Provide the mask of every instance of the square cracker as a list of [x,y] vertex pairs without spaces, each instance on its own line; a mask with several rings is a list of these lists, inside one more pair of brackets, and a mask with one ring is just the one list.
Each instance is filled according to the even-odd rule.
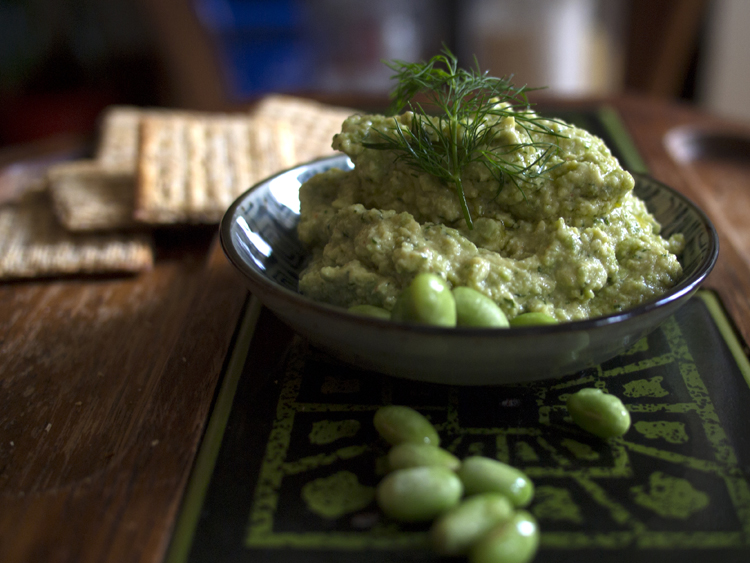
[[54,166],[47,173],[53,206],[58,219],[67,230],[75,232],[131,228],[138,224],[133,219],[135,191],[135,170],[121,167],[108,167],[95,160],[68,161]]
[[139,125],[141,117],[146,111],[155,113],[163,110],[145,110],[130,106],[110,106],[104,113],[101,119],[100,131],[95,160],[67,162],[50,167],[47,176],[54,209],[61,224],[69,231],[76,232],[132,228],[137,224],[133,218],[138,146]]
[[99,136],[95,158],[103,167],[137,171],[140,131],[140,124],[142,119],[149,116],[190,117],[198,118],[214,116],[218,114],[152,107],[146,108],[116,105],[108,107],[102,115]]
[[111,106],[104,113],[101,119],[100,131],[95,158],[102,165],[106,167],[135,171],[137,166],[139,126],[143,115],[156,113],[161,110],[144,109],[130,106]]
[[268,119],[226,115],[200,118],[182,115],[144,116],[141,122],[138,176],[135,205],[135,219],[148,224],[195,223],[214,223],[219,221],[228,207],[240,194],[259,181],[296,163],[290,127],[285,122]]
[[148,269],[153,265],[153,253],[150,235],[144,234],[133,235],[120,233],[110,233],[97,235],[68,233],[56,220],[48,193],[31,191],[25,194],[15,203],[0,206],[0,279],[36,278],[76,274],[133,273]]
[[259,101],[252,112],[252,116],[265,117],[282,121],[288,124],[293,132],[297,163],[305,162],[322,157],[335,155],[336,151],[331,148],[333,136],[340,132],[343,121],[357,111],[347,108],[327,105],[310,100],[286,95],[269,95]]

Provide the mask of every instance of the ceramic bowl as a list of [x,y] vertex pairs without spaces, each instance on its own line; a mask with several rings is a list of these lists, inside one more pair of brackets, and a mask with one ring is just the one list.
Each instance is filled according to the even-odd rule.
[[538,380],[570,374],[610,359],[631,346],[669,317],[688,300],[713,267],[718,255],[718,240],[715,230],[703,212],[681,194],[649,177],[637,174],[635,190],[662,225],[662,234],[683,233],[686,244],[680,259],[684,273],[678,284],[659,298],[626,311],[593,319],[553,325],[507,329],[445,328],[405,324],[349,314],[343,309],[312,301],[297,292],[298,277],[308,257],[296,234],[299,209],[298,191],[301,184],[313,175],[333,167],[351,170],[352,162],[343,155],[319,160],[285,171],[258,184],[239,197],[226,212],[220,227],[221,243],[228,258],[241,275],[252,293],[282,320],[312,343],[335,357],[361,368],[415,380],[458,385],[493,385]]

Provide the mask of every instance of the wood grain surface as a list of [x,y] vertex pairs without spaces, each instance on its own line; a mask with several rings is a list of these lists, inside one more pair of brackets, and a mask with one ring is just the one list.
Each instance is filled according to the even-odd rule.
[[160,260],[155,270],[131,279],[67,280],[0,286],[0,535],[0,562],[51,562],[159,561],[163,556],[235,325],[247,293],[215,243],[209,248],[193,235],[187,246]]
[[[0,563],[161,562],[164,554],[246,294],[241,281],[224,258],[212,230],[197,231],[172,231],[158,237],[155,269],[133,278],[80,278],[0,285]],[[709,150],[705,136],[701,150],[682,152],[665,142],[670,132],[710,129],[713,133],[734,127],[734,134],[741,137],[750,133],[689,108],[632,98],[613,100],[652,174],[697,202],[715,223],[721,238],[720,258],[707,285],[716,289],[746,342],[750,339],[750,227],[743,214],[750,206],[750,166],[746,160]],[[590,99],[570,105],[592,104]]]

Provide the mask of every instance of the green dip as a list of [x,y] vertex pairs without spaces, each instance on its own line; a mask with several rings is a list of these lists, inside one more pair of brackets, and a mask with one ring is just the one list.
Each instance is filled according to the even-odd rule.
[[[560,150],[551,158],[549,173],[519,187],[510,182],[502,184],[479,163],[468,164],[461,178],[474,228],[466,226],[455,190],[433,176],[411,168],[390,151],[364,147],[373,126],[386,133],[394,129],[396,119],[407,129],[414,114],[407,112],[395,118],[372,115],[352,115],[333,139],[333,147],[348,154],[356,166],[351,172],[334,169],[314,176],[300,188],[301,215],[298,230],[300,240],[310,249],[313,258],[300,277],[299,290],[312,299],[344,307],[367,303],[391,310],[398,295],[420,271],[440,274],[453,286],[470,286],[494,300],[510,319],[524,312],[541,311],[562,321],[584,319],[624,310],[662,294],[680,278],[682,270],[676,256],[684,245],[681,234],[666,240],[659,235],[660,227],[633,192],[634,181],[600,139],[583,130],[557,121],[546,122],[561,138],[535,133],[535,141],[558,143]],[[488,117],[485,126],[496,128],[495,143],[522,144],[526,135],[513,117]],[[518,164],[531,165],[541,149],[530,145],[507,156]]]

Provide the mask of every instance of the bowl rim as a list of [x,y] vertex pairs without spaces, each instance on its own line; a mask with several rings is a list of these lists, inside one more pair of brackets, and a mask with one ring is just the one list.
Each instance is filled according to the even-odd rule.
[[544,335],[575,331],[585,331],[620,324],[634,317],[640,317],[679,301],[693,293],[713,269],[719,254],[719,239],[713,224],[703,210],[684,194],[645,173],[631,172],[636,181],[641,178],[658,185],[679,199],[695,212],[709,236],[708,250],[693,274],[683,279],[659,297],[623,311],[588,319],[576,320],[553,325],[541,325],[501,328],[469,327],[440,327],[351,314],[345,309],[328,304],[314,301],[298,292],[294,292],[271,281],[248,266],[232,244],[231,229],[236,213],[253,191],[281,176],[294,170],[349,159],[345,154],[315,159],[283,170],[255,184],[237,197],[224,214],[219,227],[220,243],[229,261],[248,279],[250,286],[259,286],[265,290],[275,292],[298,307],[344,321],[368,324],[375,326],[431,335],[457,335],[474,338],[481,337],[522,336],[532,334]]

